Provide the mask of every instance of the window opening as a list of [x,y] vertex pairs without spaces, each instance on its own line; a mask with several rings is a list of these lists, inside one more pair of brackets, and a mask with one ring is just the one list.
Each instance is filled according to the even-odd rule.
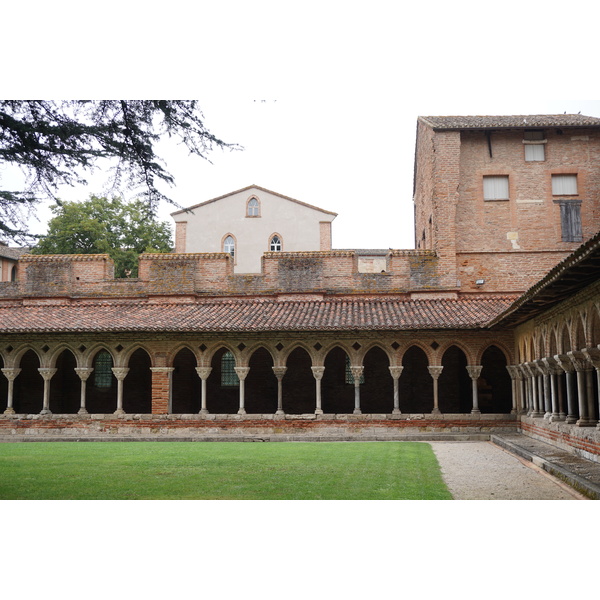
[[229,350],[223,354],[221,361],[221,385],[225,387],[239,386],[239,379],[235,370],[235,357]]
[[94,386],[100,388],[111,388],[113,375],[112,370],[113,363],[112,358],[109,352],[103,350],[97,354],[94,364]]
[[488,201],[499,200],[509,200],[509,180],[508,176],[483,176],[484,200]]
[[282,246],[280,238],[276,235],[271,238],[270,245],[270,250],[273,251],[277,251],[277,252],[282,250]]
[[235,241],[232,236],[228,235],[225,239],[223,244],[223,248],[224,252],[229,253],[234,259],[235,255]]
[[525,145],[525,161],[545,161],[545,146],[546,142],[544,130],[532,130],[530,131],[525,131],[524,134],[523,144]]
[[248,201],[247,208],[247,216],[249,216],[254,217],[259,216],[259,203],[257,199],[256,198],[252,198]]
[[558,174],[556,175],[552,175],[552,195],[578,195],[577,175],[573,174],[567,175]]

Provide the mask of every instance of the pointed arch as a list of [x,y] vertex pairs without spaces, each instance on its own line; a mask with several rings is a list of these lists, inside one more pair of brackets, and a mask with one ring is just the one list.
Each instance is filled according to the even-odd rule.
[[299,414],[314,413],[316,406],[316,387],[315,380],[311,368],[313,364],[310,352],[304,343],[297,343],[290,352],[286,355],[285,364],[287,370],[283,380],[283,409],[286,414]]
[[364,384],[361,384],[361,395],[360,399],[361,409],[362,413],[390,414],[393,410],[393,404],[394,384],[389,370],[390,362],[390,355],[378,344],[372,344],[364,355],[362,362],[364,369]]
[[19,356],[19,361],[16,366],[21,369],[19,376],[15,379],[14,388],[14,402],[13,404],[15,412],[19,414],[37,414],[42,410],[43,402],[44,381],[38,370],[41,365],[40,357],[36,351],[30,347],[21,352]]
[[193,414],[200,412],[200,405],[201,381],[196,371],[197,362],[197,358],[192,350],[186,345],[180,345],[178,351],[174,354],[171,364],[173,368],[172,381],[172,401],[171,412],[175,414]]
[[453,344],[446,348],[442,356],[441,363],[443,369],[438,381],[439,408],[442,413],[467,413],[471,412],[472,406],[472,387],[471,380],[466,368],[470,364],[464,349],[458,344]]
[[353,383],[348,382],[346,376],[346,366],[347,362],[350,358],[348,353],[341,344],[335,343],[328,351],[325,356],[324,363],[325,369],[322,381],[322,408],[325,413],[338,413],[345,414],[352,413],[354,409],[354,387]]
[[573,318],[572,327],[573,340],[574,346],[574,350],[580,350],[586,347],[585,324],[583,316],[579,311],[576,311]]
[[109,414],[115,412],[117,405],[117,381],[112,372],[114,366],[114,357],[110,350],[104,345],[98,345],[89,353],[90,365],[94,370],[87,383],[86,390],[86,406],[89,413],[102,414]]
[[400,410],[404,413],[431,413],[433,409],[433,380],[428,370],[429,360],[427,353],[420,344],[413,344],[405,352],[402,359],[403,370],[399,380]]
[[129,371],[123,382],[123,408],[126,413],[133,414],[148,414],[152,413],[152,374],[150,369],[152,365],[150,355],[148,351],[142,346],[139,346],[135,351],[128,356],[128,365]]
[[273,371],[274,362],[273,357],[268,349],[262,345],[255,349],[249,358],[248,365],[250,369],[246,378],[245,385],[245,408],[247,413],[260,414],[274,414],[277,409],[277,380]]
[[247,199],[246,206],[246,217],[252,217],[256,218],[261,216],[261,203],[259,199],[256,195],[252,195]]
[[54,414],[76,414],[80,407],[80,399],[81,381],[75,370],[77,367],[77,359],[74,352],[70,348],[63,344],[62,349],[58,355],[55,352],[51,358],[51,366],[55,367],[57,371],[50,381],[50,400],[49,405],[50,411]]
[[496,345],[492,344],[486,348],[482,355],[481,361],[482,369],[481,374],[477,382],[478,389],[479,407],[482,413],[500,413],[507,414],[511,412],[512,404],[512,389],[510,377],[506,367],[508,363],[505,352]]
[[240,366],[240,362],[234,351],[229,345],[221,344],[211,352],[211,360],[210,365],[212,370],[207,380],[207,409],[210,413],[221,414],[234,414],[238,412],[239,408],[239,383],[236,384],[232,378],[236,376],[233,370],[231,377],[228,375],[224,378],[224,369],[232,369],[236,366]]
[[283,237],[279,233],[275,232],[269,236],[268,246],[268,250],[272,252],[279,252],[283,251]]

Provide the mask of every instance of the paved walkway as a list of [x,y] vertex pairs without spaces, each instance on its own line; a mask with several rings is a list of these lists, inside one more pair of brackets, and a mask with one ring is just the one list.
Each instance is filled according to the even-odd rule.
[[[520,435],[493,436],[491,442],[471,441],[430,441],[442,469],[443,476],[455,499],[538,500],[564,500],[600,498],[600,464],[576,457],[542,442]],[[585,496],[578,492],[575,488],[583,491]]]

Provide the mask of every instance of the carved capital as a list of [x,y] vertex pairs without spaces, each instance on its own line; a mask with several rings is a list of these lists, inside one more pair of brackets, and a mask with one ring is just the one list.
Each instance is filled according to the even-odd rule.
[[442,372],[443,368],[443,366],[427,366],[428,370],[431,376],[434,380],[437,380],[440,376]]
[[483,366],[479,365],[469,365],[467,366],[466,367],[467,371],[471,379],[476,380],[478,379],[481,373]]
[[87,381],[90,376],[94,370],[93,368],[83,368],[79,367],[74,369],[81,381]]
[[163,367],[150,367],[151,372],[166,373],[170,373],[174,371],[174,367],[167,367],[161,366]]
[[234,369],[240,381],[244,381],[248,374],[250,370],[250,367],[234,367]]
[[579,351],[570,351],[566,353],[573,364],[575,371],[580,372],[586,371],[592,369],[592,365],[587,356],[583,352]]
[[351,366],[350,368],[355,384],[359,384],[364,371],[364,366]]
[[587,348],[582,351],[587,358],[590,363],[598,370],[600,370],[600,349],[596,347],[597,348]]
[[127,375],[130,369],[129,368],[121,367],[113,367],[112,370],[113,374],[114,374],[118,381],[123,381],[124,379]]
[[46,368],[40,367],[42,368],[38,368],[38,372],[41,374],[42,378],[46,381],[50,381],[51,379],[57,371],[59,369],[55,368]]
[[196,371],[198,375],[202,380],[207,380],[210,375],[212,371],[212,367],[195,367]]
[[544,375],[544,376],[549,374],[548,366],[544,363],[543,359],[539,359],[535,361],[534,360],[535,369],[536,367],[538,373]]
[[555,355],[554,358],[559,366],[563,371],[567,373],[571,373],[575,370],[572,362],[567,355]]
[[507,365],[506,368],[508,372],[511,379],[512,380],[520,379],[520,370],[518,366],[514,365]]
[[393,379],[399,379],[403,371],[404,367],[405,366],[389,366],[388,368]]
[[21,369],[19,368],[1,368],[2,372],[9,381],[14,381],[21,371]]
[[314,366],[310,368],[312,369],[311,370],[315,379],[317,380],[321,380],[324,374],[325,368],[324,366]]
[[276,377],[279,381],[282,380],[287,370],[287,366],[273,366],[272,369]]

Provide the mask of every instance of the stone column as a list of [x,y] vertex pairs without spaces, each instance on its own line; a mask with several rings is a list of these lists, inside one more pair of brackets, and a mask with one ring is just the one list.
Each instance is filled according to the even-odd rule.
[[434,404],[432,414],[441,414],[439,407],[438,384],[438,380],[443,370],[443,366],[428,366],[428,370],[433,379]]
[[531,397],[532,410],[529,416],[536,418],[542,417],[543,415],[540,409],[540,403],[538,383],[537,379],[539,371],[534,362],[530,362],[525,364],[525,365],[530,377]]
[[506,368],[508,372],[511,379],[512,406],[511,410],[511,414],[517,414],[518,398],[518,376],[519,370],[516,365],[507,365]]
[[561,421],[559,410],[557,377],[562,370],[554,358],[547,357],[542,360],[548,373],[549,373],[551,412],[549,419],[550,422]]
[[198,375],[201,379],[201,408],[199,414],[208,414],[207,405],[206,382],[209,376],[212,371],[212,367],[196,367],[196,371]]
[[84,415],[89,414],[86,408],[86,383],[88,379],[92,373],[94,369],[92,368],[74,368],[75,371],[79,377],[81,381],[81,385],[80,408],[77,414]]
[[541,408],[543,409],[545,419],[549,419],[552,413],[550,389],[550,373],[546,363],[544,363],[543,359],[539,359],[534,362],[540,374],[539,379],[539,384],[541,391],[541,397],[543,400]]
[[123,407],[123,382],[128,373],[130,369],[123,367],[113,367],[112,371],[115,376],[117,380],[117,407],[114,415],[121,415],[125,414]]
[[321,381],[324,373],[325,367],[323,366],[312,366],[311,370],[315,379],[316,385],[316,406],[315,415],[323,414],[321,399]]
[[282,380],[287,370],[287,366],[273,366],[272,368],[275,375],[277,379],[278,384],[277,401],[277,409],[275,414],[280,416],[285,414],[283,410],[282,397]]
[[360,380],[364,371],[364,366],[350,366],[354,381],[354,390],[355,404],[353,414],[361,414],[360,403]]
[[478,404],[478,396],[477,381],[481,373],[483,367],[479,365],[470,365],[466,367],[469,375],[472,380],[472,386],[473,408],[471,412],[473,414],[480,415],[481,413]]
[[172,411],[172,374],[175,368],[171,367],[162,366],[160,367],[150,367],[152,379],[152,414],[170,414]]
[[43,403],[43,407],[40,414],[44,415],[48,415],[52,414],[49,408],[50,381],[57,371],[57,368],[38,368],[39,373],[40,373],[44,380]]
[[594,367],[596,371],[598,393],[599,399],[599,406],[596,407],[599,419],[597,426],[597,428],[600,428],[600,351],[599,347],[595,348],[587,348],[582,351]]
[[1,368],[2,371],[8,381],[7,407],[4,412],[5,415],[14,415],[15,413],[13,406],[14,385],[14,381],[21,371],[21,368]]
[[404,368],[403,366],[389,366],[389,370],[391,375],[393,379],[394,392],[393,403],[393,409],[392,414],[401,414],[399,403],[399,379],[401,375]]
[[588,407],[588,400],[586,376],[586,372],[590,370],[590,366],[585,355],[580,351],[570,351],[566,353],[573,365],[577,374],[577,387],[579,414],[579,418],[576,423],[577,426],[582,427],[592,426],[596,424],[589,416]]
[[242,415],[246,414],[245,405],[245,380],[249,372],[250,368],[248,367],[233,367],[238,377],[240,383],[239,392],[239,407],[238,414]]
[[518,382],[518,414],[527,414],[526,398],[526,394],[525,387],[526,389],[525,375],[524,375],[520,365],[516,369],[517,376]]
[[555,355],[554,357],[560,367],[566,374],[567,404],[567,414],[565,420],[566,424],[574,424],[577,420],[575,412],[575,396],[574,367],[572,362],[566,354],[561,355]]
[[521,375],[521,382],[523,393],[522,397],[523,401],[522,414],[530,415],[532,411],[531,391],[529,378],[530,378],[528,370],[525,363],[519,364],[519,371]]

